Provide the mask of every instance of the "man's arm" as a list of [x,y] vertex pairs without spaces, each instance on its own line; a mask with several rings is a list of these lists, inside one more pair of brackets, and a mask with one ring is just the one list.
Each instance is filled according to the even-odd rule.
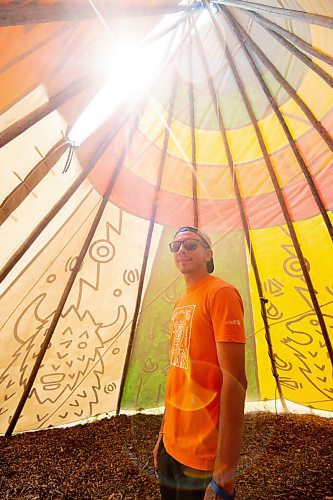
[[215,461],[213,477],[216,483],[230,494],[233,492],[237,465],[239,460],[243,431],[244,405],[247,383],[245,368],[245,344],[229,342],[217,342],[217,349],[218,359],[223,375],[223,383],[220,401],[219,431],[216,457]]
[[154,467],[156,472],[158,466],[158,451],[160,444],[161,441],[163,437],[163,431],[165,414],[164,413],[162,420],[160,430],[158,434],[157,439],[153,452]]

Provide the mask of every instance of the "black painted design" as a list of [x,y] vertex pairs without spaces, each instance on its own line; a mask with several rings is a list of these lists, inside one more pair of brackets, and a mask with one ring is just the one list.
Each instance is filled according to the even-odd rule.
[[[300,376],[300,381],[304,378],[328,399],[333,400],[332,394],[333,389],[324,373],[331,373],[330,362],[328,355],[324,363],[314,363],[314,361],[323,347],[323,335],[321,331],[318,319],[315,313],[311,312],[299,316],[297,319],[286,322],[286,327],[289,332],[282,340],[282,343],[292,351],[292,358],[293,367],[297,369]],[[325,321],[329,328],[333,330],[333,315],[323,314]]]
[[[91,294],[95,294],[94,302],[98,301],[98,294],[103,291],[105,297],[105,281],[109,275],[109,266],[116,256],[116,240],[122,232],[122,216],[119,210],[119,219],[115,227],[106,221],[104,228],[105,237],[101,236],[102,228],[92,243],[79,273],[76,286],[68,299],[39,370],[29,397],[29,413],[35,408],[35,417],[39,427],[44,427],[53,415],[56,421],[67,420],[72,421],[82,417],[88,417],[94,414],[94,407],[108,390],[119,391],[116,385],[102,383],[105,367],[103,358],[108,351],[111,356],[118,355],[122,350],[115,344],[124,331],[128,321],[128,314],[126,306],[122,301],[122,290],[116,287],[122,283],[114,283],[110,291],[112,302],[108,307],[107,315],[97,307],[94,311],[90,310]],[[45,292],[32,296],[26,295],[30,299],[16,316],[11,347],[14,348],[9,362],[0,375],[0,386],[5,388],[3,402],[0,408],[0,412],[9,422],[15,405],[12,400],[18,401],[54,315],[58,301],[52,302],[52,285],[59,286],[60,279],[65,283],[78,257],[68,257],[63,266],[64,275],[57,274],[50,269],[45,281]],[[84,379],[89,376],[89,384],[81,385]],[[116,228],[117,237],[113,236]]]

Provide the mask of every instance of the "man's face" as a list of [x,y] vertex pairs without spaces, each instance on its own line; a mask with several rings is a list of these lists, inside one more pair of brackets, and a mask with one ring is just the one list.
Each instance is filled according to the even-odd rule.
[[175,263],[180,272],[184,274],[193,274],[198,273],[203,274],[207,274],[207,264],[212,256],[212,251],[204,245],[202,239],[195,232],[186,231],[177,234],[173,241],[197,240],[198,244],[197,248],[193,250],[186,250],[185,246],[182,244],[177,252],[173,254]]

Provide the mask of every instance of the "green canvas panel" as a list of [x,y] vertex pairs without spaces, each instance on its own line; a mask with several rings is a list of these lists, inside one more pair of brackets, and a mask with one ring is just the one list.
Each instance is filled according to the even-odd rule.
[[[183,292],[185,288],[182,278],[174,265],[168,249],[168,243],[172,241],[175,230],[168,228],[163,231],[151,276],[144,299],[131,359],[132,359],[126,381],[122,404],[122,409],[138,411],[151,408],[164,406],[165,387],[169,361],[168,355],[169,345],[169,322],[174,301]],[[211,233],[214,249],[215,274],[236,286],[240,292],[243,299],[245,312],[245,325],[248,337],[252,331],[252,322],[251,305],[248,287],[244,240],[241,230],[226,234]],[[258,398],[258,390],[255,354],[254,337],[251,335],[247,344],[247,367],[248,387],[247,398],[253,400]]]

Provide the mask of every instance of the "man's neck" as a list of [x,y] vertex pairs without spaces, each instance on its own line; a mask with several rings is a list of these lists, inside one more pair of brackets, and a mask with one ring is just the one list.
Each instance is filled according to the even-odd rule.
[[206,271],[204,271],[202,272],[193,274],[191,273],[184,273],[183,275],[186,285],[187,288],[189,288],[194,285],[201,280],[210,274]]

